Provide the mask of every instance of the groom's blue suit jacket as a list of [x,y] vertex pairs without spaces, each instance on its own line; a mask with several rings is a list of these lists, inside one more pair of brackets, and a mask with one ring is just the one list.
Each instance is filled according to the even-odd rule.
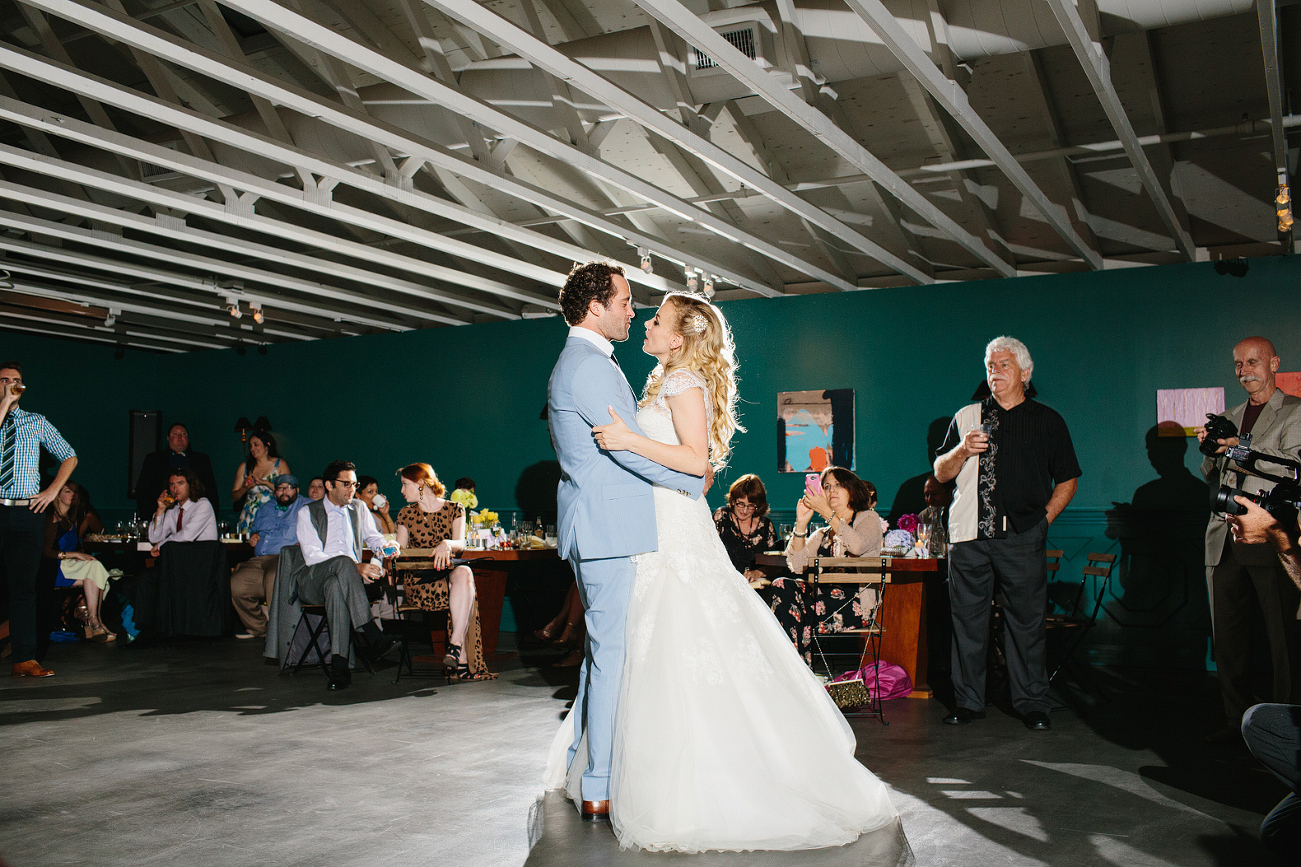
[[570,336],[552,372],[548,389],[548,416],[551,436],[563,473],[558,487],[559,531],[559,556],[584,560],[623,557],[658,549],[651,482],[697,497],[703,489],[703,478],[673,471],[629,451],[606,452],[597,446],[591,428],[611,421],[608,407],[612,406],[633,431],[640,432],[636,419],[636,398],[619,368],[591,342]]

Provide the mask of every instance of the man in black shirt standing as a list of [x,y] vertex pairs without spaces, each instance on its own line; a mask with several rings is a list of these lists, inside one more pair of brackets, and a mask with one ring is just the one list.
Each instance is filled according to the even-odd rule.
[[209,500],[216,514],[219,510],[219,494],[209,457],[205,454],[191,450],[186,425],[175,423],[169,428],[166,448],[146,455],[135,489],[139,515],[146,520],[152,518],[156,509],[158,496],[167,488],[169,477],[173,470],[187,468],[192,469],[204,488],[203,497]]
[[944,722],[958,726],[984,717],[986,661],[991,603],[996,579],[1003,591],[1007,657],[1013,704],[1028,729],[1042,731],[1050,729],[1045,636],[1047,581],[1045,558],[1047,528],[1074,496],[1080,471],[1066,424],[1057,412],[1025,396],[1034,364],[1023,342],[1000,336],[986,345],[985,362],[991,397],[958,411],[938,452],[933,469],[938,482],[958,481],[949,517],[949,587],[953,627],[952,672],[957,708]]

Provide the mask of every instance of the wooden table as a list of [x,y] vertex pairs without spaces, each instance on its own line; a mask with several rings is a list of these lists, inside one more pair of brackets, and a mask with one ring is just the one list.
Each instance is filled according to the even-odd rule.
[[[934,694],[928,683],[927,610],[924,582],[928,575],[941,574],[944,561],[933,558],[890,558],[889,572],[891,579],[881,617],[883,631],[880,651],[881,659],[902,666],[915,686],[910,698],[931,698]],[[768,568],[786,568],[785,556],[779,553],[758,554],[755,564]]]
[[[508,574],[505,568],[492,569],[491,562],[516,563],[535,561],[557,561],[559,557],[556,549],[505,549],[499,550],[467,549],[457,557],[475,561],[471,568],[474,576],[480,620],[480,628],[485,658],[492,659],[496,652],[507,585]],[[429,557],[433,549],[405,548],[397,556],[405,558]]]

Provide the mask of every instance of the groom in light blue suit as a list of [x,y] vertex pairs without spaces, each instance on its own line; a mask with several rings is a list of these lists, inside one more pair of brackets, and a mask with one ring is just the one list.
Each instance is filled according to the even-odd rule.
[[[559,553],[571,563],[585,608],[587,643],[574,710],[575,734],[569,761],[585,761],[580,810],[585,820],[608,820],[614,717],[623,671],[627,608],[636,570],[630,556],[658,549],[652,482],[699,497],[705,480],[671,470],[628,451],[606,452],[596,445],[591,428],[611,422],[610,406],[636,431],[636,398],[613,355],[613,342],[626,340],[633,312],[630,290],[621,267],[601,261],[574,267],[559,297],[570,327],[568,339],[552,373],[548,389],[548,416],[551,436],[563,473],[558,487]],[[587,755],[577,755],[584,730],[587,735]]]

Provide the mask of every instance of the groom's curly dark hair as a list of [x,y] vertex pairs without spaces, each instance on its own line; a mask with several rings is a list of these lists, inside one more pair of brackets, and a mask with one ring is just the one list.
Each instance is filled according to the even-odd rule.
[[596,300],[604,307],[608,308],[616,292],[611,277],[616,274],[625,275],[622,266],[605,261],[595,261],[584,264],[575,263],[559,295],[559,299],[566,322],[571,326],[580,324],[586,317],[592,300]]

